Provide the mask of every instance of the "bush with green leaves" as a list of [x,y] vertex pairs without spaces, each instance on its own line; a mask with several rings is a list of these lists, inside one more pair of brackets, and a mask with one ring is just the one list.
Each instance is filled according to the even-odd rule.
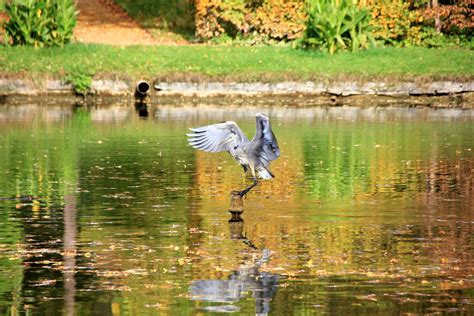
[[37,47],[52,46],[61,46],[69,42],[73,35],[73,30],[76,25],[76,20],[77,12],[74,4],[74,0],[16,0],[11,3],[5,4],[5,11],[8,16],[8,20],[3,25],[5,32],[6,42],[12,45],[29,45]]
[[375,42],[371,33],[370,16],[368,10],[359,7],[350,0],[308,0],[306,4],[307,16],[305,32],[300,40],[300,46],[307,48],[311,48],[325,50],[332,54],[340,50],[349,50],[354,51],[367,48],[371,46],[375,46]]
[[66,73],[63,79],[64,82],[72,85],[76,94],[85,96],[89,93],[92,85],[93,75],[94,77],[94,72],[82,65],[73,65]]

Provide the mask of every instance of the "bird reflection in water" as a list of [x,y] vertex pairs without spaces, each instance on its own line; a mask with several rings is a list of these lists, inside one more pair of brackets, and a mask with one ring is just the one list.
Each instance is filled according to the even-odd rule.
[[[236,270],[229,274],[226,280],[196,280],[191,283],[190,290],[191,298],[195,300],[219,303],[229,303],[226,305],[208,306],[203,308],[209,311],[216,312],[237,312],[240,308],[232,303],[240,302],[250,291],[255,299],[255,311],[257,315],[267,315],[270,311],[270,303],[276,293],[279,279],[278,275],[273,274],[259,270],[260,267],[270,259],[271,251],[267,249],[263,249],[255,260],[250,264],[242,264]],[[241,240],[253,250],[258,250],[251,240],[246,237],[244,233],[244,220],[232,218],[229,222],[230,234],[232,240]]]

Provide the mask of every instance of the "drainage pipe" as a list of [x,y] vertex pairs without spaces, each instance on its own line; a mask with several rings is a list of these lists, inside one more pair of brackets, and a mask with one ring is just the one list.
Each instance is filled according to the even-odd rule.
[[136,95],[141,97],[145,97],[148,93],[150,89],[150,85],[147,81],[143,80],[140,80],[136,85]]

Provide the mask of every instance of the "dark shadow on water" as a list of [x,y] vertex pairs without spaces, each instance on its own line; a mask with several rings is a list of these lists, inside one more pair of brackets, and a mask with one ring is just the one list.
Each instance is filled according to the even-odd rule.
[[4,96],[0,96],[0,105],[5,105],[7,102],[7,96],[2,95]]
[[148,118],[149,114],[148,105],[141,100],[135,102],[135,109],[140,118]]

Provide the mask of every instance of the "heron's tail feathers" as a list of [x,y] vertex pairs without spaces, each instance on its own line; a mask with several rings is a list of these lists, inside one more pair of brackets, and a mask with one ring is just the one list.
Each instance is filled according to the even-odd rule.
[[258,177],[266,180],[274,178],[274,176],[268,169],[264,168],[259,168],[258,170],[257,168]]

